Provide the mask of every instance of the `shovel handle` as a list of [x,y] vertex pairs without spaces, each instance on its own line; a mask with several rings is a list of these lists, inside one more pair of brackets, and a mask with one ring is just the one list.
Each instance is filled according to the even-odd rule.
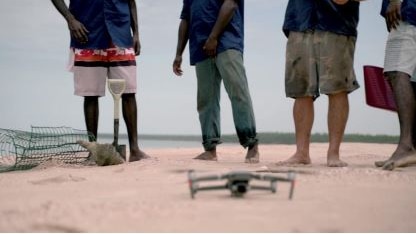
[[119,129],[119,119],[114,119],[114,139],[113,144],[116,148],[118,145]]

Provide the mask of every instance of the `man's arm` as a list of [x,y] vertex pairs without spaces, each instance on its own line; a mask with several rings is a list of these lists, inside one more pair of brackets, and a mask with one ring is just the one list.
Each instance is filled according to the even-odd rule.
[[218,39],[221,34],[223,33],[227,25],[228,25],[232,18],[236,9],[238,8],[237,0],[223,0],[223,4],[222,5],[216,22],[203,48],[207,55],[211,57],[215,57],[216,55],[216,51],[218,43]]
[[182,55],[187,44],[189,37],[189,24],[187,20],[183,19],[182,19],[179,26],[178,35],[178,40],[176,54],[173,64],[173,71],[176,75],[180,76],[184,73],[183,72],[181,68],[182,60]]
[[390,32],[392,29],[396,29],[399,24],[401,20],[401,0],[389,0],[389,4],[386,11],[385,17],[388,31]]
[[137,13],[137,9],[135,0],[129,0],[129,4],[131,19],[131,27],[133,34],[133,48],[134,46],[136,56],[139,55],[140,55],[141,50],[141,46],[139,38],[138,19]]
[[60,13],[65,19],[67,21],[71,36],[81,43],[86,43],[88,40],[88,31],[82,23],[75,19],[76,18],[72,15],[64,1],[65,0],[51,0],[53,4]]

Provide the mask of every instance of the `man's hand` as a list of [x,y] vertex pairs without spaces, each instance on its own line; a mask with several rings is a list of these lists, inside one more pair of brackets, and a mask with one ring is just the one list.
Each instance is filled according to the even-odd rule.
[[396,29],[399,24],[401,20],[401,1],[399,0],[390,0],[390,2],[387,8],[386,13],[386,20],[387,28],[389,32],[393,29]]
[[209,37],[205,43],[203,47],[204,52],[210,57],[213,58],[216,56],[216,51],[218,44],[218,40],[215,38],[213,38]]
[[70,31],[71,36],[81,43],[84,44],[88,42],[88,35],[87,35],[89,32],[82,23],[75,19],[75,18],[71,18],[73,19],[68,20],[68,27]]
[[215,57],[217,53],[218,39],[222,34],[225,30],[227,26],[231,21],[233,17],[234,13],[238,7],[238,3],[236,2],[239,0],[222,0],[222,4],[221,8],[214,26],[212,29],[210,34],[203,47],[204,52],[210,57],[213,58]]
[[339,5],[343,5],[347,3],[349,1],[356,1],[354,2],[366,1],[364,0],[332,0],[333,2]]
[[141,52],[141,44],[139,38],[140,37],[136,34],[134,35],[133,36],[133,44],[136,57],[137,56],[139,56]]
[[349,0],[333,0],[333,2],[339,5],[343,5],[347,3]]
[[173,72],[178,76],[182,76],[183,72],[181,68],[182,60],[182,56],[178,55],[177,55],[174,60],[173,65]]

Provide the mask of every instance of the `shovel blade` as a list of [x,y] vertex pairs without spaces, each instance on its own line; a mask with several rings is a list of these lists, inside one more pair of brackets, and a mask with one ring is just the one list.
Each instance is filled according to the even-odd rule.
[[117,151],[124,160],[127,161],[126,158],[126,145],[120,145],[116,146],[116,149]]

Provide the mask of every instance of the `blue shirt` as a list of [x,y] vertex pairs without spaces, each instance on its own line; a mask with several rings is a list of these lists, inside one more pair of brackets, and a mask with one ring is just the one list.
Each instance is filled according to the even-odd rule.
[[357,36],[357,28],[359,20],[359,2],[350,1],[343,5],[334,4],[332,0],[289,0],[287,7],[283,29],[286,35],[291,31],[303,32],[309,30],[316,30],[325,31],[348,36]]
[[[413,25],[416,26],[416,0],[403,0],[402,4],[401,5],[401,12],[402,20],[407,22],[408,23]],[[381,12],[381,14],[384,18],[388,5],[389,1],[387,0],[383,0]]]
[[290,31],[303,32],[309,30],[313,30],[316,26],[317,22],[315,1],[311,0],[289,0],[286,10],[284,23],[283,30],[286,36],[288,36]]
[[317,6],[317,20],[318,24],[316,26],[317,30],[333,32],[334,33],[349,36],[357,36],[357,28],[359,20],[359,7],[360,3],[356,1],[349,1],[343,5],[339,5],[335,3],[331,0],[320,0],[316,1]]
[[88,35],[88,42],[85,44],[81,44],[73,38],[71,38],[71,47],[83,49],[102,49],[109,48],[112,42],[117,46],[123,48],[128,48],[133,46],[133,41],[131,32],[130,11],[128,0],[70,0],[69,10],[77,20],[84,24],[84,25],[89,32]]
[[[187,21],[189,25],[189,40],[190,62],[193,65],[208,58],[208,57],[203,50],[203,47],[211,32],[217,20],[223,1],[215,0],[183,0],[183,7],[180,18]],[[235,49],[243,53],[244,47],[244,0],[238,0],[238,7],[235,11],[232,19],[218,40],[217,54],[229,49]]]

